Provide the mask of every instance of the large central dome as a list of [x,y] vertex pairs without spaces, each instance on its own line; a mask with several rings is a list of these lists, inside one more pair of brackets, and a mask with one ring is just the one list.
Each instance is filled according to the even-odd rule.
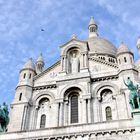
[[98,35],[97,31],[98,27],[96,23],[93,18],[93,16],[91,19],[88,27],[89,31],[89,37],[88,41],[89,49],[90,53],[96,54],[100,54],[116,56],[117,50],[115,46],[110,42],[109,41],[98,36]]
[[107,40],[97,36],[98,37],[93,37],[88,39],[88,43],[89,47],[90,51],[89,49],[90,53],[97,54],[104,54],[109,55],[116,56],[117,50],[117,49],[112,43]]

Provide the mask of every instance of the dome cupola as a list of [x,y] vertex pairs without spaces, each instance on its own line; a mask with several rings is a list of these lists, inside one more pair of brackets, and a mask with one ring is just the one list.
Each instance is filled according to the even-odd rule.
[[91,17],[88,28],[89,30],[89,38],[98,36],[97,31],[98,27],[96,23],[97,22],[95,22],[93,17]]
[[127,46],[127,45],[122,42],[117,50],[117,55],[119,55],[125,53],[131,53],[132,55],[132,52],[130,50]]

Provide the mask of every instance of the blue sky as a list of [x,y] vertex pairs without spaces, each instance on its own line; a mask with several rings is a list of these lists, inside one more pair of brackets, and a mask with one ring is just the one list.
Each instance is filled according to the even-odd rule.
[[[139,9],[140,1],[138,0],[134,0],[133,2],[130,0],[120,0],[122,1],[114,0],[57,0],[0,0],[0,92],[0,105],[4,100],[9,104],[11,103],[14,97],[15,91],[16,86],[18,81],[19,71],[22,66],[28,59],[28,58],[33,57],[34,63],[41,52],[42,52],[45,60],[45,66],[46,68],[52,64],[59,59],[59,46],[61,45],[70,39],[72,34],[76,34],[79,39],[86,39],[88,36],[88,31],[87,27],[91,16],[93,16],[96,21],[98,25],[98,31],[99,35],[110,40],[117,48],[122,41],[126,43],[135,55],[135,60],[139,59],[138,58],[138,53],[136,47],[136,43],[137,39],[140,34],[140,7]],[[43,32],[40,30],[42,29],[46,30]]]

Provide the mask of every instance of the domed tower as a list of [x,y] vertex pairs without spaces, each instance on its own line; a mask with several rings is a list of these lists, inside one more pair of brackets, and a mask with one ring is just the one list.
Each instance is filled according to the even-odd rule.
[[32,58],[30,58],[24,65],[20,71],[20,74],[18,86],[24,85],[33,86],[33,78],[35,74],[35,67],[32,61]]
[[39,74],[43,71],[44,67],[44,61],[42,55],[41,53],[37,60],[36,65],[36,73]]
[[[20,71],[19,81],[17,86],[16,91],[15,97],[13,103],[11,104],[11,108],[10,119],[11,117],[8,127],[8,131],[10,132],[15,131],[19,131],[23,130],[28,129],[29,125],[28,121],[29,121],[28,117],[29,119],[30,105],[30,100],[32,96],[33,80],[34,75],[35,77],[35,67],[31,59],[30,58]],[[16,118],[15,116],[16,114]]]
[[129,49],[124,43],[121,43],[121,44],[118,49],[117,52],[117,59],[120,70],[130,69],[134,68],[134,59],[133,61],[134,57],[133,54]]
[[98,36],[97,31],[98,27],[93,18],[94,17],[91,17],[88,28],[89,30],[89,38],[96,37]]

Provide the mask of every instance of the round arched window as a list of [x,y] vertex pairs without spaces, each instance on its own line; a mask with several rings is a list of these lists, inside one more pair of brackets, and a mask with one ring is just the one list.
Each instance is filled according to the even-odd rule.
[[106,107],[105,111],[106,115],[106,120],[108,121],[112,120],[112,112],[111,107],[107,106],[109,107]]
[[72,95],[71,98],[71,123],[78,123],[78,95]]
[[46,120],[46,115],[44,113],[41,117],[40,124],[40,128],[45,128]]

